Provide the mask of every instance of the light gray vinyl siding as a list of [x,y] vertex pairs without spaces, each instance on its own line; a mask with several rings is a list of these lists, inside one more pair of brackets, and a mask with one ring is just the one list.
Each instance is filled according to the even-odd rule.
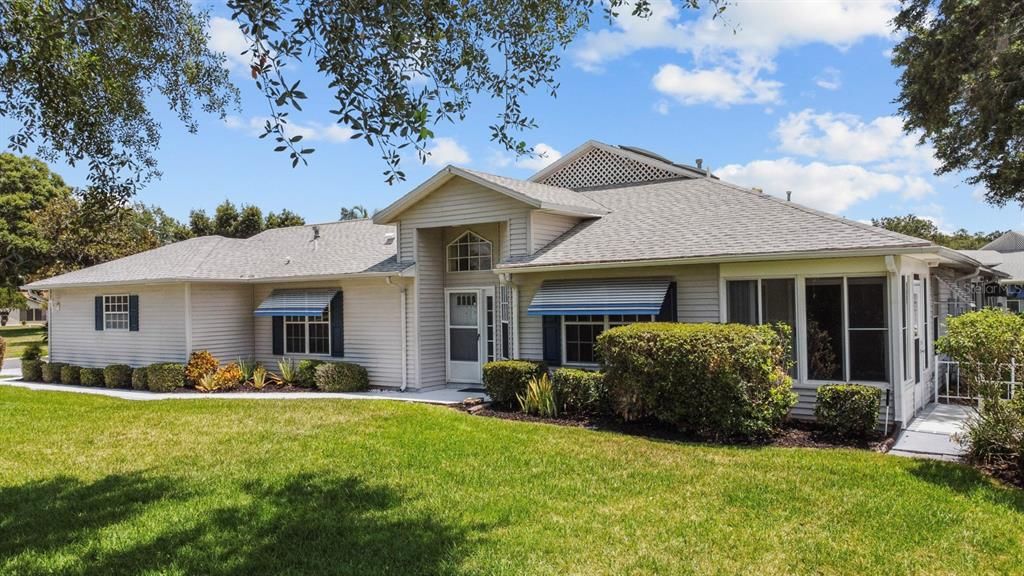
[[532,254],[543,248],[576,225],[581,220],[575,217],[549,213],[534,209],[531,213],[530,253]]
[[512,278],[519,288],[519,356],[525,359],[541,359],[543,355],[542,318],[538,316],[527,316],[527,310],[535,293],[544,279],[601,278],[659,276],[673,278],[677,284],[677,312],[679,322],[715,322],[719,320],[718,266],[714,264],[685,266],[624,268],[600,270],[518,274]]
[[446,381],[444,297],[444,259],[442,237],[442,230],[435,228],[416,230],[416,275],[415,288],[416,329],[418,336],[417,355],[418,353],[416,387],[425,388],[443,385]]
[[356,279],[330,283],[255,284],[254,302],[259,303],[275,289],[285,289],[338,287],[344,292],[344,358],[316,355],[297,355],[277,356],[272,353],[272,320],[268,317],[253,317],[256,359],[273,372],[277,372],[277,362],[286,357],[297,361],[307,358],[329,361],[346,361],[358,364],[367,369],[371,386],[397,387],[401,385],[400,304],[400,292],[398,286],[388,286],[383,278],[369,279]]
[[223,364],[234,362],[240,359],[251,359],[254,354],[253,323],[254,316],[253,285],[192,283],[190,287],[192,350],[208,350]]
[[509,197],[460,178],[455,178],[409,208],[400,215],[399,254],[400,261],[414,261],[415,229],[471,225],[490,222],[508,222],[510,251],[512,255],[526,255],[528,248],[527,236],[530,207]]
[[[109,287],[104,289],[88,288],[72,288],[56,289],[51,292],[50,321],[50,356],[52,361],[74,364],[79,366],[100,368],[112,364],[127,364],[135,367],[164,362],[182,362],[187,358],[185,330],[185,284],[162,285],[136,285]],[[139,332],[95,330],[94,297],[105,294],[133,294],[139,296]]]

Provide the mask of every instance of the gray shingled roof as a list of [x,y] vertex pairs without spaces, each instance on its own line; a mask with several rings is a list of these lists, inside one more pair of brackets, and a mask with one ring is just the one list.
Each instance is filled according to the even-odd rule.
[[376,225],[369,220],[350,221],[319,224],[320,239],[314,243],[312,225],[269,230],[248,239],[234,239],[212,236],[191,239],[98,265],[29,284],[26,288],[41,289],[78,285],[184,280],[239,281],[382,273],[397,273],[410,265],[397,263],[394,226]]
[[612,211],[606,216],[583,222],[533,256],[511,260],[499,266],[505,268],[646,260],[736,256],[802,252],[924,247],[933,246],[930,242],[841,218],[774,197],[712,179],[700,178],[665,181],[581,192]]
[[576,209],[594,215],[606,214],[609,210],[598,202],[577,191],[541,183],[515,179],[464,168],[458,168],[463,172],[467,173],[495,185],[515,192],[535,200],[542,204],[538,207],[549,209],[565,208]]
[[1000,252],[984,248],[980,250],[960,250],[959,252],[982,263],[985,266],[1006,274],[1013,280],[1024,280],[1024,252],[1020,251],[1014,252]]

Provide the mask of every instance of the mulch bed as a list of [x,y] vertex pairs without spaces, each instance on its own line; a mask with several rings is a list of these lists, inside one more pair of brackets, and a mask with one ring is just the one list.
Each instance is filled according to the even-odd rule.
[[975,466],[988,475],[1003,483],[1019,488],[1024,489],[1024,474],[1020,474],[1017,469],[1015,463],[1007,463],[997,464],[976,464]]
[[796,421],[791,421],[786,424],[780,434],[760,442],[738,441],[730,442],[726,441],[718,442],[685,434],[656,422],[647,421],[624,423],[610,419],[581,417],[565,418],[545,418],[516,411],[508,411],[496,410],[489,407],[459,406],[455,408],[475,415],[508,420],[601,430],[612,431],[637,436],[677,442],[758,446],[813,448],[854,448],[882,452],[888,451],[894,441],[894,437],[876,437],[857,441],[832,438],[817,430],[813,423]]

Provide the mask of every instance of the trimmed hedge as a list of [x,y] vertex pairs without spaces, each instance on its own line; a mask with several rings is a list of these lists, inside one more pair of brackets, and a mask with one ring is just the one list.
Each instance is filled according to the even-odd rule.
[[146,370],[146,375],[148,389],[155,392],[169,392],[185,385],[185,368],[184,364],[168,363],[150,365]]
[[104,383],[107,388],[131,388],[132,370],[130,366],[122,364],[108,365],[103,371],[104,375]]
[[643,323],[609,329],[598,337],[597,352],[604,366],[606,383],[615,413],[626,420],[652,418],[688,433],[711,438],[756,438],[768,436],[778,430],[796,400],[788,374],[790,331],[787,326],[751,326],[736,324],[714,324]]
[[135,390],[147,390],[147,367],[138,367],[133,370],[131,380],[131,388]]
[[605,385],[604,373],[572,368],[559,368],[551,375],[556,399],[560,412],[567,415],[578,414],[593,414],[604,413],[608,411],[608,399]]
[[873,433],[877,427],[882,393],[881,389],[872,386],[852,384],[831,384],[818,387],[815,413],[818,424],[828,433],[843,438],[863,438]]
[[91,386],[95,387],[104,385],[104,376],[103,369],[95,368],[82,368],[80,371],[80,383],[85,386]]
[[310,359],[300,360],[297,367],[298,375],[295,384],[303,387],[312,388],[317,386],[316,375],[317,368],[326,363],[323,361]]
[[45,383],[61,383],[60,374],[62,369],[65,364],[61,363],[48,363],[44,362],[42,365],[42,381]]
[[42,367],[43,361],[37,359],[33,360],[28,360],[22,359],[21,366],[22,380],[29,382],[38,382],[42,380]]
[[330,392],[351,392],[367,390],[369,386],[368,373],[362,366],[347,362],[328,362],[319,364],[315,369],[315,384],[318,389]]
[[65,365],[61,368],[60,377],[61,383],[67,384],[80,385],[80,374],[81,368],[73,365]]
[[521,360],[503,360],[486,363],[483,368],[483,384],[494,405],[502,407],[513,407],[517,405],[517,395],[525,395],[530,378],[538,378],[547,372],[545,364]]

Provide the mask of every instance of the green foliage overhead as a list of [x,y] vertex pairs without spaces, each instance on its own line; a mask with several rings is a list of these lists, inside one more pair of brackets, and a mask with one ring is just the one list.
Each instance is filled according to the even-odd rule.
[[361,219],[367,218],[369,214],[366,208],[361,205],[356,205],[350,208],[344,207],[340,208],[339,220],[343,221]]
[[1004,234],[1005,231],[995,231],[987,233],[979,232],[971,233],[965,229],[961,228],[950,234],[941,232],[932,221],[910,214],[904,216],[873,218],[871,221],[873,225],[888,230],[931,241],[939,245],[958,250],[967,250],[978,249]]
[[967,171],[969,184],[985,186],[986,201],[1000,206],[1010,201],[1024,203],[1024,23],[1024,4],[1018,0],[903,0],[901,11],[894,20],[896,30],[903,38],[894,49],[893,63],[903,69],[899,82],[900,94],[897,99],[907,130],[923,129],[923,138],[934,142],[936,158],[941,162],[937,173]]
[[16,289],[9,287],[0,287],[0,312],[4,312],[8,313],[13,310],[22,308],[27,305],[27,299]]
[[[289,79],[298,67],[316,72],[333,99],[320,110],[355,131],[355,137],[378,149],[386,165],[384,176],[389,183],[405,179],[399,162],[410,148],[424,161],[436,124],[463,120],[475,99],[491,99],[501,107],[488,129],[493,140],[518,154],[532,153],[520,133],[537,125],[523,101],[537,90],[555,96],[559,85],[556,76],[565,47],[590,25],[591,18],[601,11],[611,21],[621,8],[644,18],[651,14],[651,0],[540,0],[520,2],[404,0],[392,2],[339,2],[335,0],[228,0],[227,5],[249,44],[250,76],[271,110],[262,134],[296,166],[314,152],[288,126],[292,113],[301,114],[307,99],[300,82]],[[35,144],[47,160],[89,161],[91,190],[122,200],[158,173],[154,153],[160,142],[160,127],[153,118],[151,106],[165,103],[191,132],[196,130],[195,109],[223,117],[239,98],[224,66],[225,54],[212,52],[207,43],[208,13],[187,0],[105,0],[97,3],[66,0],[10,0],[0,3],[0,115],[23,126],[10,140],[18,151]],[[673,0],[684,9],[710,5],[716,15],[725,9],[726,0]]]

